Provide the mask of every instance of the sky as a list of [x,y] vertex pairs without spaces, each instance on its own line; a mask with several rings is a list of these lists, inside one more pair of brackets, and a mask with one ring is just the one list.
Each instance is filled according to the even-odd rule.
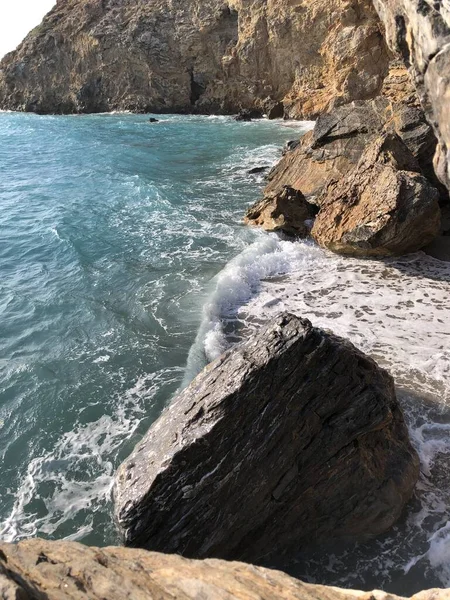
[[46,13],[56,4],[56,0],[0,0],[0,59],[8,52],[15,49],[29,31],[39,24]]

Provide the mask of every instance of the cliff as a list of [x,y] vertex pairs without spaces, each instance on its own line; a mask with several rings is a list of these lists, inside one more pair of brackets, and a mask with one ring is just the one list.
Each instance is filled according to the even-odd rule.
[[152,0],[60,0],[39,26],[31,32],[17,50],[7,55],[0,64],[0,108],[44,113],[68,113],[125,110],[156,112],[235,112],[242,108],[268,108],[276,102],[284,101],[287,116],[311,118],[337,104],[372,97],[381,89],[389,65],[389,54],[381,32],[381,24],[370,0],[227,0]]
[[[369,592],[360,592],[303,583],[281,572],[239,563],[216,560],[197,561],[184,559],[180,557],[121,548],[88,548],[76,543],[64,542],[49,542],[35,539],[17,545],[0,544],[0,598],[7,600],[121,600],[125,598],[136,600],[198,600],[202,599],[221,600],[352,600],[401,600],[396,596],[379,591]],[[418,593],[410,600],[448,600],[450,596],[449,590],[436,590]]]

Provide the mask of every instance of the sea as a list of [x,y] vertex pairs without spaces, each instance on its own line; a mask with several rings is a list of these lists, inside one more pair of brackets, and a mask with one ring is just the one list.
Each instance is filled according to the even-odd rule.
[[149,115],[115,114],[76,116],[42,116],[0,112],[0,462],[0,540],[17,541],[35,536],[79,541],[89,545],[108,545],[120,543],[112,518],[111,490],[116,469],[178,390],[189,383],[204,366],[280,311],[288,310],[351,340],[393,374],[412,440],[421,458],[421,477],[414,496],[398,524],[388,533],[363,544],[331,545],[270,564],[311,582],[409,594],[425,588],[450,586],[450,264],[420,252],[397,259],[369,260],[338,257],[308,241],[295,241],[245,226],[241,220],[247,207],[261,196],[265,173],[248,173],[255,167],[270,167],[280,158],[282,146],[312,128],[313,123],[274,121],[235,122],[231,117],[163,115],[157,123],[148,123]]

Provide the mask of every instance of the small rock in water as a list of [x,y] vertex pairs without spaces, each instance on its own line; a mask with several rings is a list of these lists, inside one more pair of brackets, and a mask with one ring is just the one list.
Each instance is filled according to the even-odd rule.
[[151,117],[148,122],[151,123],[155,123],[159,122],[159,120],[153,117]]
[[258,174],[268,170],[271,167],[267,166],[262,166],[258,167],[255,167],[247,171],[249,172],[246,173],[251,174]]
[[271,554],[292,548],[299,549],[334,538],[361,539],[386,531],[397,519],[411,495],[418,476],[419,460],[410,442],[391,376],[347,341],[313,327],[309,321],[286,313],[280,315],[244,343],[228,351],[205,369],[168,407],[119,470],[115,482],[115,516],[126,545],[199,558],[218,557],[260,562]]
[[243,109],[235,116],[235,120],[238,121],[250,121],[254,119],[261,119],[263,115],[261,110],[255,109]]

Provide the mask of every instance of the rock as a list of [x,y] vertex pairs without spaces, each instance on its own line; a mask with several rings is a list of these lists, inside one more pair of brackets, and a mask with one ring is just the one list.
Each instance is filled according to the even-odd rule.
[[265,231],[281,231],[288,235],[303,237],[307,236],[309,231],[305,223],[312,216],[312,207],[306,201],[303,195],[298,191],[286,186],[281,193],[271,198],[267,197],[257,202],[249,208],[244,219],[244,223],[251,225],[262,227]]
[[345,175],[358,161],[368,143],[378,135],[383,126],[385,112],[388,105],[387,101],[371,101],[349,104],[319,117],[313,131],[307,133],[293,150],[286,153],[268,175],[268,183],[263,194],[269,197],[279,194],[285,185],[301,191],[309,202],[314,202],[328,183]]
[[418,476],[419,460],[411,446],[391,376],[347,341],[313,327],[309,321],[283,313],[245,342],[228,351],[206,368],[168,407],[118,471],[114,488],[115,516],[126,545],[180,554],[189,557],[223,557],[258,562],[272,554],[336,538],[361,539],[386,531],[396,520],[410,497]]
[[[282,158],[269,174],[264,195],[269,197],[277,194],[287,185],[302,192],[308,201],[317,203],[324,188],[333,180],[338,180],[344,176],[357,164],[368,145],[376,140],[383,132],[388,131],[398,135],[417,159],[423,174],[427,176],[435,187],[439,186],[432,164],[437,141],[431,127],[426,121],[424,113],[418,107],[401,104],[393,104],[386,98],[381,97],[374,100],[352,103],[338,108],[319,117],[312,132],[307,133],[290,152],[285,152]],[[445,190],[440,189],[441,195],[446,196]]]
[[251,109],[243,109],[235,116],[235,120],[238,121],[250,121],[254,119],[259,119],[263,117],[262,111],[255,109],[249,110]]
[[259,174],[266,171],[271,167],[268,166],[262,166],[258,167],[255,167],[247,171],[248,174]]
[[267,115],[268,119],[272,120],[275,119],[282,119],[284,116],[284,106],[283,102],[277,102],[279,103],[272,104],[267,110]]
[[284,147],[283,148],[282,153],[283,157],[285,154],[294,150],[300,145],[300,140],[293,140],[286,142],[286,143]]
[[148,121],[150,123],[155,123],[159,122],[159,120],[153,117],[150,117]]
[[313,237],[321,245],[338,253],[359,256],[384,256],[399,255],[418,250],[432,241],[440,231],[439,192],[419,173],[420,169],[416,159],[397,135],[385,133],[368,147],[356,167],[338,182],[331,182],[324,191],[319,201],[320,209],[312,230]]
[[[405,600],[397,596],[379,591],[360,592],[304,583],[278,571],[236,562],[213,560],[196,561],[174,556],[118,547],[102,548],[89,547],[73,542],[54,542],[35,539],[13,544],[0,543],[0,598],[7,600],[121,600],[125,598],[136,600],[355,600]],[[450,590],[435,589],[417,594],[410,600],[449,600]]]
[[312,0],[303,5],[282,0],[259,1],[223,0],[81,0],[70,2],[58,1],[39,26],[32,30],[18,49],[4,57],[0,67],[0,108],[44,112],[67,113],[127,110],[141,112],[220,113],[233,114],[242,108],[263,110],[269,97],[275,106],[283,101],[287,116],[307,118],[327,110],[336,101],[340,103],[372,97],[381,88],[389,63],[389,54],[381,33],[381,24],[370,0]]
[[422,0],[418,3],[411,0],[373,0],[384,26],[386,39],[391,49],[402,58],[412,75],[423,107],[429,122],[433,124],[439,142],[435,161],[438,177],[450,189],[450,12],[448,4],[445,0],[434,2]]

